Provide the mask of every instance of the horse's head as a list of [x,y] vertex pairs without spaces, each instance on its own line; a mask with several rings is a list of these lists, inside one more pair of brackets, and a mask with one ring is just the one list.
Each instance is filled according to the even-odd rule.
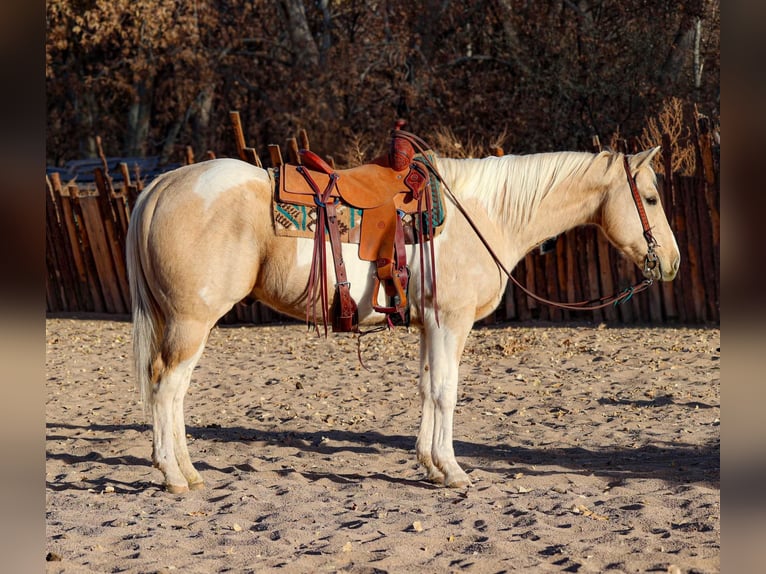
[[[610,162],[610,184],[602,205],[600,225],[611,242],[642,269],[646,277],[657,280],[670,281],[676,276],[680,262],[680,255],[677,243],[667,220],[659,195],[655,173],[649,164],[661,147],[656,147],[627,157],[627,167],[620,154],[613,154],[618,161]],[[636,199],[631,189],[630,176],[635,181]],[[647,235],[645,227],[650,231]],[[645,217],[640,214],[643,210]]]

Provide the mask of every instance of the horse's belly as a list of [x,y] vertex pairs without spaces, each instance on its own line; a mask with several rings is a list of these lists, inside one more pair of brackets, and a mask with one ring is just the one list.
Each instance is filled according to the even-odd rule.
[[[285,314],[300,319],[305,318],[309,296],[309,282],[312,265],[314,242],[310,239],[283,237],[278,237],[273,240],[260,268],[252,295],[256,299]],[[373,263],[358,259],[358,244],[343,244],[342,249],[344,265],[352,296],[358,306],[360,323],[375,323],[383,320],[385,316],[372,310],[372,295],[374,271]],[[335,289],[336,279],[332,253],[329,243],[327,243],[325,255],[328,292],[328,301],[331,306]],[[321,318],[321,308],[318,300],[315,309],[317,318]],[[309,306],[312,317],[314,312]]]

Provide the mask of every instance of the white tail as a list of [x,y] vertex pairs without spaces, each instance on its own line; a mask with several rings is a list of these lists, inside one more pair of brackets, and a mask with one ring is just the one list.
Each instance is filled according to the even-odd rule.
[[141,395],[141,399],[146,413],[150,414],[153,401],[152,382],[151,377],[152,364],[159,351],[159,344],[163,327],[161,316],[147,283],[140,255],[139,243],[144,235],[140,231],[140,213],[146,208],[143,200],[148,195],[144,193],[138,199],[132,212],[126,242],[126,254],[132,309],[132,325],[133,369],[136,383]]

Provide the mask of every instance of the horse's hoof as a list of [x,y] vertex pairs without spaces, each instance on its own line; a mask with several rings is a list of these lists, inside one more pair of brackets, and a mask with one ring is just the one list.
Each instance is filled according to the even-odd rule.
[[470,479],[466,476],[464,477],[459,477],[445,482],[445,486],[449,488],[463,488],[472,487],[473,485]]
[[205,485],[203,481],[201,481],[197,482],[189,483],[189,490],[193,491],[198,490],[204,489]]
[[165,484],[165,490],[172,494],[181,494],[185,493],[189,491],[189,485],[181,485]]
[[444,475],[440,472],[436,470],[432,470],[427,473],[426,481],[432,484],[440,485],[444,484]]

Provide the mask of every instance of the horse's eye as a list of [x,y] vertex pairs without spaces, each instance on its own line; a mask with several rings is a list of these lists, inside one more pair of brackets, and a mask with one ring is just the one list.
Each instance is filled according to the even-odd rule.
[[658,198],[655,196],[650,197],[646,198],[646,203],[649,205],[653,205],[651,206],[657,205],[658,201]]

